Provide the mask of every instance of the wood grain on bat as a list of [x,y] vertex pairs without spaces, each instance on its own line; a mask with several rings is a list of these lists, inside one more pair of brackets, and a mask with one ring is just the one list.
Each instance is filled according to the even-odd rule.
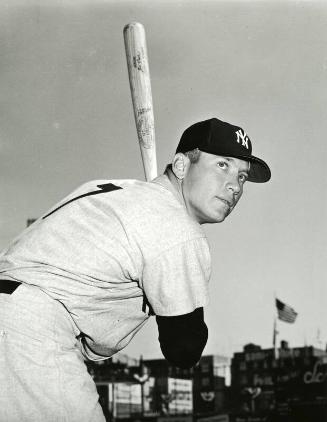
[[155,137],[154,118],[149,66],[146,43],[145,32],[143,26],[139,23],[134,22],[125,26],[124,31],[124,38],[130,86],[135,120],[138,137],[142,155],[143,164],[147,181],[157,176],[157,168],[155,146]]

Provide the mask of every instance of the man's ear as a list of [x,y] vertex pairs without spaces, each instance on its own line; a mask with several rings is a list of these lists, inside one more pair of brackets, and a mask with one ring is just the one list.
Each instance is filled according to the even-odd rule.
[[175,175],[179,180],[183,180],[188,171],[190,165],[190,161],[188,157],[182,153],[177,153],[174,157],[174,158],[172,162],[172,170]]

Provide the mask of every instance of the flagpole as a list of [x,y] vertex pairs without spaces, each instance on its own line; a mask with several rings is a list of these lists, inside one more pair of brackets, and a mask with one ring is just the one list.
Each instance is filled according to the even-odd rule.
[[278,346],[277,337],[278,333],[277,326],[277,319],[275,316],[274,320],[273,333],[273,340],[274,358],[277,360],[279,356],[278,355]]
[[277,330],[277,319],[287,323],[294,323],[298,314],[296,313],[294,309],[285,303],[278,299],[277,298],[275,294],[275,303],[277,311],[277,315],[275,319],[274,328],[274,344],[275,356],[277,356],[278,349],[277,342],[277,334],[279,333]]

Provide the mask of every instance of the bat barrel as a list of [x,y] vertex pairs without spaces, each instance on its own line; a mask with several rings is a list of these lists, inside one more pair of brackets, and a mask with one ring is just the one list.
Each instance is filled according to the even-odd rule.
[[124,38],[126,55],[131,94],[132,98],[135,122],[141,151],[146,180],[151,180],[157,176],[157,172],[154,119],[153,106],[149,66],[147,51],[145,31],[143,25],[137,22],[132,22],[124,27]]

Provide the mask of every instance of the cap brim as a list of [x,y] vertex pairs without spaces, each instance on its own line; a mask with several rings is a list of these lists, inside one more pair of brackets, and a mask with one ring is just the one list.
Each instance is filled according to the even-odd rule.
[[252,156],[251,155],[251,159],[249,159],[250,163],[250,169],[249,174],[248,181],[253,182],[260,183],[264,183],[270,180],[271,176],[271,172],[269,166],[262,160],[256,157]]
[[249,172],[247,181],[258,183],[264,183],[270,180],[271,176],[271,172],[269,166],[262,160],[257,157],[253,156],[239,156],[235,158],[240,158],[250,162],[250,170]]
[[267,163],[266,163],[260,158],[256,157],[253,155],[248,156],[244,155],[240,155],[232,154],[234,155],[230,155],[230,157],[240,158],[242,160],[251,162],[249,174],[247,181],[249,182],[262,183],[268,182],[269,179],[270,181],[271,176],[271,172],[269,167]]
[[[270,180],[271,176],[271,172],[269,166],[261,159],[252,155],[250,156],[239,154],[235,154],[228,152],[221,151],[214,154],[229,157],[233,157],[238,158],[251,163],[247,181],[258,183],[264,183]],[[201,151],[213,154],[213,152],[206,151],[206,148],[199,148]]]

